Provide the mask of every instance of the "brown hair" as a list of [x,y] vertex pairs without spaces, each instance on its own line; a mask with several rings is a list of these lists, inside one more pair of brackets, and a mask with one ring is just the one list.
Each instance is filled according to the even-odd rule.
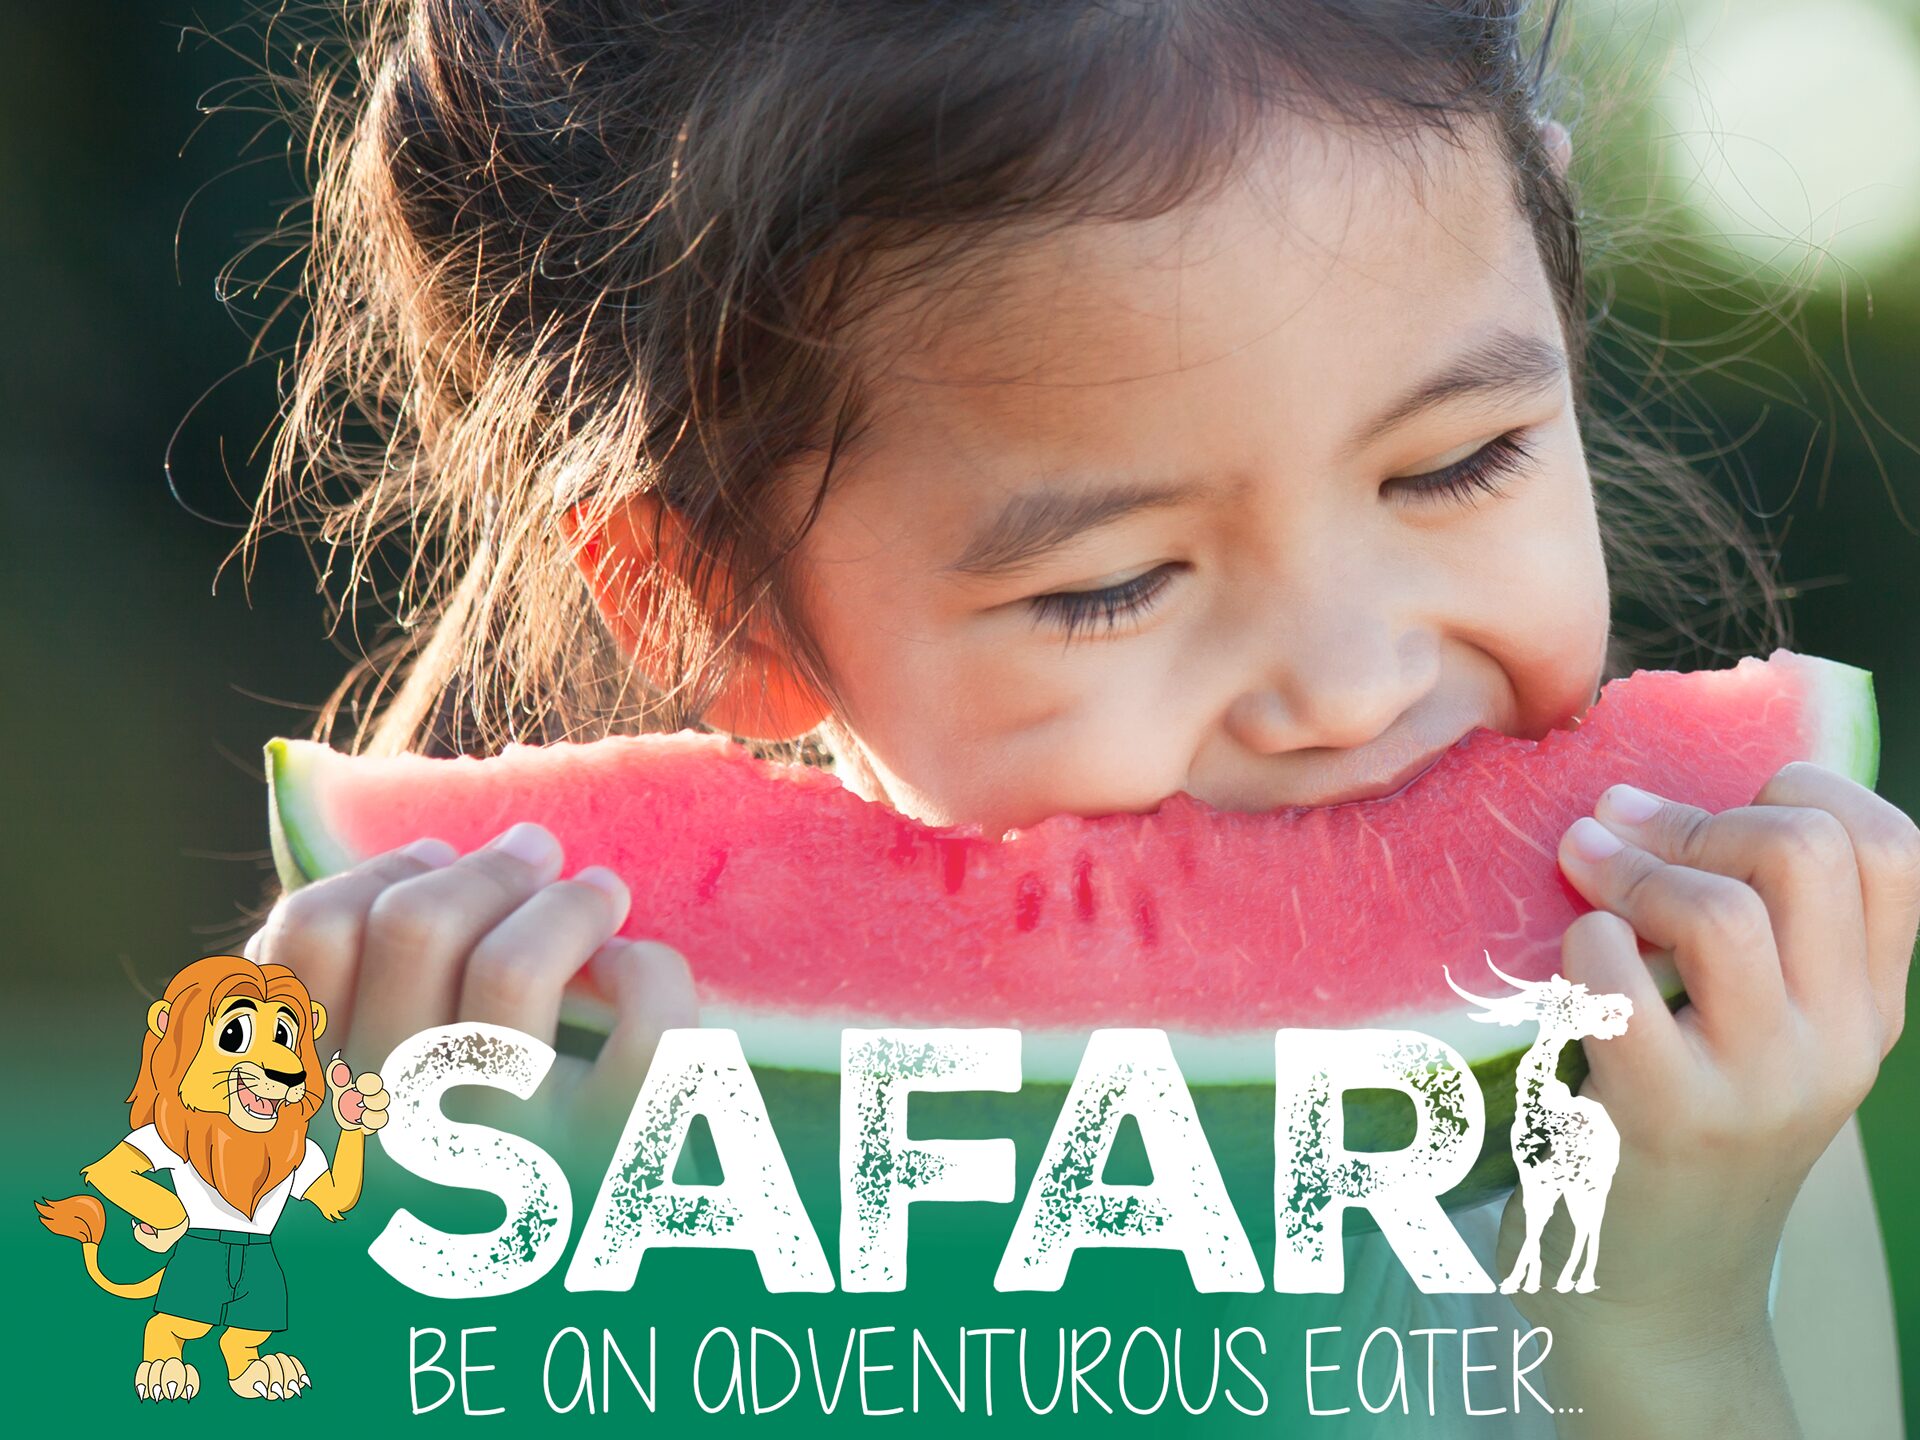
[[[1498,135],[1562,314],[1614,583],[1671,627],[1661,643],[1712,646],[1696,607],[1711,593],[1720,619],[1758,607],[1763,646],[1785,631],[1768,564],[1731,506],[1661,445],[1609,425],[1588,400],[1589,306],[1577,199],[1545,150],[1540,123],[1566,95],[1548,62],[1561,9],[1505,0],[696,0],[374,0],[355,9],[341,63],[299,76],[315,190],[304,321],[266,482],[242,548],[280,521],[317,537],[343,615],[376,603],[393,627],[327,702],[315,732],[356,749],[490,752],[509,740],[548,740],[696,724],[739,655],[728,639],[758,605],[823,696],[833,684],[786,600],[782,562],[831,483],[834,460],[868,415],[860,374],[837,343],[861,317],[918,281],[950,282],[1007,240],[1075,222],[1156,217],[1224,178],[1259,122],[1288,113],[1409,133]],[[643,490],[659,497],[693,538],[695,569],[651,615],[672,672],[654,687],[619,650],[595,608],[558,521],[573,499],[601,517]],[[783,466],[822,455],[826,469],[810,506],[782,521],[767,497]],[[1646,661],[1618,631],[1609,674]]]

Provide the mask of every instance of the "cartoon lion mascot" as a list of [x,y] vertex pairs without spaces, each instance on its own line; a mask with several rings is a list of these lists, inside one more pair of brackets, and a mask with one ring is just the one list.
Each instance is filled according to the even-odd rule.
[[[270,1237],[289,1199],[306,1199],[335,1221],[360,1198],[366,1133],[385,1125],[388,1097],[377,1074],[354,1076],[336,1053],[323,1070],[316,1047],[328,1017],[290,968],[215,954],[183,968],[148,1012],[139,1070],[130,1096],[132,1134],[81,1174],[100,1193],[133,1217],[135,1239],[157,1253],[173,1252],[163,1269],[132,1285],[110,1281],[98,1267],[98,1247],[107,1223],[101,1202],[86,1194],[37,1204],[43,1223],[55,1233],[81,1242],[86,1270],[100,1287],[125,1298],[156,1298],[134,1384],[140,1399],[191,1400],[201,1389],[197,1369],[184,1360],[184,1346],[222,1325],[219,1342],[232,1389],[243,1398],[275,1400],[297,1396],[311,1381],[302,1362],[288,1353],[261,1353],[260,1345],[287,1325],[287,1288]],[[329,1096],[340,1133],[331,1165],[307,1129]],[[153,1170],[171,1171],[172,1190],[145,1176]]]

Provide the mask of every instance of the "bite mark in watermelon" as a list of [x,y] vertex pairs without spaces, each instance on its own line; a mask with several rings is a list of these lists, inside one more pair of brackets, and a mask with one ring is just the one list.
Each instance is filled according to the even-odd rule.
[[[634,897],[624,934],[664,941],[688,956],[702,1000],[702,1023],[736,1029],[753,1064],[833,1077],[843,1026],[1013,1026],[1022,1030],[1026,1084],[1068,1081],[1092,1028],[1143,1025],[1167,1030],[1194,1092],[1272,1083],[1275,1028],[1406,1026],[1448,1041],[1470,1061],[1488,1093],[1490,1175],[1503,1168],[1513,1068],[1533,1033],[1472,1023],[1441,971],[1485,992],[1482,950],[1504,972],[1531,980],[1557,971],[1561,933],[1587,906],[1558,872],[1559,835],[1619,781],[1714,811],[1745,804],[1784,763],[1809,759],[1871,786],[1877,773],[1878,725],[1867,671],[1783,650],[1715,672],[1644,671],[1609,684],[1579,725],[1536,742],[1476,729],[1395,795],[1326,807],[1237,814],[1176,794],[1150,814],[1055,818],[993,838],[968,827],[928,827],[854,795],[823,770],[762,763],[723,737],[690,733],[506,749],[494,758],[350,757],[309,741],[274,739],[267,747],[273,851],[284,884],[292,888],[426,835],[472,850],[517,820],[539,820],[562,841],[570,868],[604,864],[623,876]],[[569,1019],[604,1030],[606,1007],[582,977],[569,995]],[[1654,956],[1663,991],[1680,994],[1670,959]],[[1562,1074],[1584,1069],[1576,1047]]]

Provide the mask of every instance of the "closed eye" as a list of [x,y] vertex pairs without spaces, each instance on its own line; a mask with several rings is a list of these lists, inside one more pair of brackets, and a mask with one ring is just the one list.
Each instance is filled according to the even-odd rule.
[[1421,474],[1391,478],[1383,483],[1383,491],[1395,488],[1417,500],[1449,499],[1471,504],[1479,495],[1498,496],[1507,490],[1506,481],[1533,462],[1534,452],[1521,429],[1499,435],[1469,455],[1446,466]]
[[1028,602],[1037,624],[1046,624],[1060,631],[1066,641],[1096,626],[1110,632],[1126,620],[1141,618],[1159,601],[1176,572],[1186,567],[1181,562],[1168,562],[1118,584],[1097,589],[1054,592],[1031,597]]

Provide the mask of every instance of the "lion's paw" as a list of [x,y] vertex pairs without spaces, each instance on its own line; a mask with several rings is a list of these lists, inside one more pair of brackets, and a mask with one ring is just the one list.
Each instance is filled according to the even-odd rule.
[[231,1387],[241,1398],[275,1400],[295,1398],[311,1384],[303,1364],[294,1356],[281,1353],[271,1353],[257,1357],[241,1373],[230,1380]]
[[135,1387],[139,1399],[156,1401],[191,1400],[199,1392],[200,1382],[196,1368],[178,1358],[144,1361],[136,1368]]
[[385,1125],[390,1101],[382,1080],[376,1072],[366,1072],[356,1078],[337,1050],[327,1066],[327,1079],[335,1120],[343,1130],[361,1130],[376,1132]]

